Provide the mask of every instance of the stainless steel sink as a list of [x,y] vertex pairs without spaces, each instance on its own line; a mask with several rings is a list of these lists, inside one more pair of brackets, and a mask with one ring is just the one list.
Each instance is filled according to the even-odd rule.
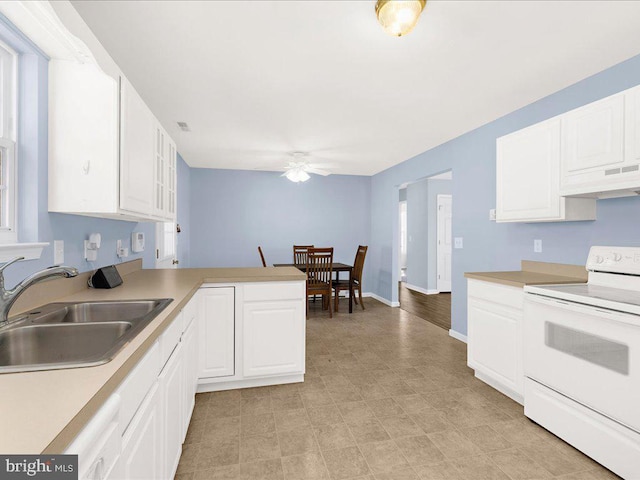
[[107,302],[54,303],[43,306],[10,319],[10,324],[0,329],[0,373],[18,372],[92,366],[107,363],[132,339],[142,330],[170,303],[173,299],[156,299],[152,300],[142,300]]
[[140,300],[116,302],[94,302],[72,303],[51,303],[27,313],[30,324],[73,323],[127,321],[142,318],[157,309],[165,300],[160,299],[156,300]]

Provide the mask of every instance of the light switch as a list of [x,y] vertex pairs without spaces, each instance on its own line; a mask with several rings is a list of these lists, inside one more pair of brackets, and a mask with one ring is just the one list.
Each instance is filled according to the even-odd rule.
[[463,237],[454,237],[454,248],[457,249],[462,249],[463,247]]
[[542,251],[542,240],[540,239],[535,239],[534,242],[534,252],[537,253],[541,253]]
[[64,263],[64,241],[62,240],[54,240],[54,257],[53,261],[54,265],[60,265]]

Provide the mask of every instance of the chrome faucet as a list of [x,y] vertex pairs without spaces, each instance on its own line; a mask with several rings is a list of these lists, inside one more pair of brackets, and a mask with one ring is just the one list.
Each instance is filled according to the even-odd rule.
[[8,315],[11,308],[20,295],[29,287],[39,282],[55,276],[70,277],[74,277],[78,275],[78,271],[75,267],[61,266],[53,266],[37,272],[27,277],[10,290],[6,290],[4,286],[4,270],[12,264],[24,259],[24,257],[17,257],[6,263],[0,267],[0,327],[5,326],[8,322]]

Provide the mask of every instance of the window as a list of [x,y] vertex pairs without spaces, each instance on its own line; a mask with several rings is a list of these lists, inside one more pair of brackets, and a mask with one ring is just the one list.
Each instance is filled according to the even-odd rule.
[[17,93],[16,89],[17,63],[17,54],[5,44],[0,42],[0,243],[17,243],[16,216],[16,103]]

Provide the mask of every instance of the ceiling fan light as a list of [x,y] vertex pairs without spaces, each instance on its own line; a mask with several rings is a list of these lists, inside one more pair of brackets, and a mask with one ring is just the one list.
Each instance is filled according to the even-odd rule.
[[402,36],[411,32],[416,25],[420,15],[426,4],[426,0],[378,0],[375,7],[376,15],[380,24],[387,33],[394,36]]
[[295,183],[303,182],[308,181],[310,177],[305,171],[298,168],[295,168],[288,171],[285,176],[291,181]]

